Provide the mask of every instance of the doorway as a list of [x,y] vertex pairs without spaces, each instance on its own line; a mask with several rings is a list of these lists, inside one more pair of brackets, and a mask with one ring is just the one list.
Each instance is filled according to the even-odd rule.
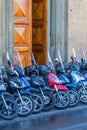
[[38,64],[42,64],[46,63],[47,47],[47,6],[48,0],[14,0],[14,50],[18,50],[20,54],[22,60],[23,66],[27,66],[31,64],[31,63],[30,54],[29,56],[30,51],[33,51],[36,61]]

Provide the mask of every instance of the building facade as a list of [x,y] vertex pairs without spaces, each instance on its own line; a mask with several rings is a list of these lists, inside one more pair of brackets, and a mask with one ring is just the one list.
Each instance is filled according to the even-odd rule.
[[76,54],[78,59],[80,59],[80,49],[83,48],[85,52],[85,53],[87,57],[87,0],[68,0],[68,57],[70,60],[70,55],[72,55],[72,48],[75,48]]
[[87,29],[86,24],[87,24],[86,19],[86,6],[87,8],[86,0],[34,0],[9,0],[9,4],[7,0],[0,0],[0,17],[1,15],[0,24],[1,28],[0,29],[0,63],[6,64],[6,56],[7,50],[9,53],[12,60],[13,58],[13,50],[18,50],[21,56],[22,60],[24,66],[28,65],[32,62],[31,61],[29,54],[32,50],[34,54],[38,64],[43,64],[47,62],[47,52],[49,52],[53,61],[58,55],[58,47],[62,56],[63,60],[65,60],[69,59],[70,55],[72,55],[72,48],[76,48],[75,49],[78,55],[79,50],[81,47],[85,49],[86,52],[86,39],[87,41],[86,34]]

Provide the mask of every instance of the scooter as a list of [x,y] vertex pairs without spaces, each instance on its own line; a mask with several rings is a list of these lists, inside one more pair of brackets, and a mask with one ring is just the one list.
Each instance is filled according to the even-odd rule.
[[[28,77],[26,77],[25,76],[24,70],[20,56],[18,51],[15,51],[14,56],[16,59],[16,63],[13,65],[15,70],[18,72],[20,80],[22,81],[24,85],[24,89],[30,92],[28,93],[31,93],[31,98],[33,99],[34,103],[34,109],[33,113],[36,114],[34,113],[38,113],[42,111],[44,107],[44,103],[43,99],[36,88],[32,87],[28,81],[27,80],[30,80],[30,78]],[[26,79],[27,78],[27,79],[26,81]]]
[[[83,76],[78,70],[79,69],[77,64],[74,64],[76,59],[76,58],[73,57],[77,57],[76,56],[72,57],[73,61],[71,63],[71,65],[69,65],[69,73],[65,73],[67,72],[63,71],[61,74],[61,70],[59,74],[59,68],[57,68],[60,66],[55,66],[56,68],[56,69],[59,79],[63,81],[64,83],[65,81],[64,85],[65,85],[70,89],[74,90],[78,92],[80,97],[80,102],[85,103],[87,103],[87,89],[84,84],[87,83],[85,80],[85,78]],[[64,71],[64,69],[63,63],[60,57],[61,57],[59,54],[60,63],[62,63],[62,65],[60,65],[61,68],[62,66]],[[66,79],[66,78],[70,80],[67,80],[70,81],[68,84]],[[75,54],[74,52],[73,54]],[[66,68],[68,68],[67,66]]]
[[[62,68],[63,74],[62,72],[62,76],[64,76],[65,80],[65,81],[60,79],[60,78],[61,77],[57,76],[58,78],[59,80],[59,84],[67,87],[68,89],[68,91],[67,91],[70,97],[70,102],[69,106],[72,107],[76,106],[79,102],[79,96],[77,92],[69,88],[65,83],[67,83],[69,86],[69,83],[71,87],[71,85],[68,78],[66,77],[64,75],[65,70],[64,69],[61,57],[59,52],[58,51],[59,58],[61,62],[61,68],[59,70]],[[49,65],[52,72],[53,71],[55,74],[56,72],[56,76],[57,75],[56,71],[56,67],[55,65],[55,68],[53,64],[50,56],[48,52]],[[60,65],[60,61],[59,63],[57,58],[56,60],[56,64],[58,67]],[[58,70],[57,69],[57,71],[58,71]]]
[[46,111],[47,111],[53,108],[55,103],[55,100],[50,88],[44,84],[46,83],[44,81],[38,74],[38,70],[37,72],[36,66],[32,65],[32,66],[25,67],[25,75],[31,78],[30,79],[30,80],[27,81],[31,84],[31,87],[32,85],[35,89],[36,87],[38,91],[43,98],[44,102],[44,106],[43,110]]
[[34,109],[34,103],[30,95],[31,95],[28,91],[24,90],[24,86],[23,81],[22,83],[19,77],[19,74],[17,72],[13,67],[8,54],[7,52],[7,58],[8,68],[7,66],[6,71],[8,78],[8,79],[7,83],[9,87],[8,88],[8,92],[9,92],[14,96],[15,100],[18,105],[18,109],[19,109],[18,115],[23,117],[28,116],[33,113]]
[[2,117],[4,119],[10,120],[14,118],[18,115],[18,106],[14,99],[13,95],[11,95],[11,94],[7,92],[7,84],[5,84],[4,80],[6,80],[7,79],[4,75],[4,79],[3,78],[4,72],[5,74],[5,70],[4,66],[0,66],[0,117]]
[[38,69],[38,65],[36,63],[33,53],[32,52],[30,53],[31,57],[31,61],[32,65],[30,66],[28,66],[24,68],[25,70],[25,74],[27,77],[31,77],[29,78],[30,79],[26,78],[27,80],[30,84],[30,85],[38,90],[38,94],[39,92],[44,101],[44,106],[43,110],[45,111],[52,110],[50,109],[54,108],[55,100],[50,88],[47,86],[45,84],[44,80],[38,75],[39,73],[37,67]]
[[63,109],[69,106],[70,100],[70,98],[68,92],[68,88],[67,88],[64,86],[59,84],[59,80],[56,74],[51,72],[51,71],[48,70],[48,66],[44,65],[43,65],[39,67],[39,70],[40,76],[43,76],[43,78],[46,84],[49,85],[49,86],[51,89],[54,95],[55,99],[55,107],[61,109]]

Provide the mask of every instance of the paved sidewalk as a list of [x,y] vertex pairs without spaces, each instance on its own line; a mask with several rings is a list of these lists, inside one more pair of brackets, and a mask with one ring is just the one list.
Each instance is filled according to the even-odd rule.
[[[21,121],[25,121],[29,119],[32,120],[30,119],[35,119],[42,116],[42,117],[50,115],[54,115],[61,114],[68,112],[69,112],[73,111],[71,112],[80,110],[85,109],[87,110],[87,105],[82,105],[84,104],[80,105],[79,105],[75,107],[69,107],[65,109],[61,110],[56,109],[45,112],[41,112],[37,114],[33,114],[29,116],[25,117],[17,117],[11,120],[10,119],[10,123],[18,122]],[[4,120],[0,118],[0,126],[4,125],[5,124],[9,124],[9,120]]]

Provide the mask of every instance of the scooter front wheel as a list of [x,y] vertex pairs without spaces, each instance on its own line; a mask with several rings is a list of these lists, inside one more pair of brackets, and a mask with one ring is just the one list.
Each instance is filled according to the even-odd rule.
[[[5,103],[4,102],[0,97],[0,115],[3,119],[10,120],[14,118],[18,115],[18,107],[16,102],[14,101],[16,100],[14,100],[9,97],[10,98],[6,97],[5,98]],[[7,109],[5,105],[5,104],[6,103],[7,107]]]
[[28,116],[33,113],[34,109],[34,103],[31,97],[28,96],[30,95],[21,95],[22,101],[22,103],[19,97],[16,98],[16,101],[18,105],[18,109],[19,109],[18,115],[22,117]]
[[65,91],[61,91],[63,90],[56,92],[54,93],[55,101],[55,107],[61,109],[63,109],[69,106],[70,100],[69,94]]

